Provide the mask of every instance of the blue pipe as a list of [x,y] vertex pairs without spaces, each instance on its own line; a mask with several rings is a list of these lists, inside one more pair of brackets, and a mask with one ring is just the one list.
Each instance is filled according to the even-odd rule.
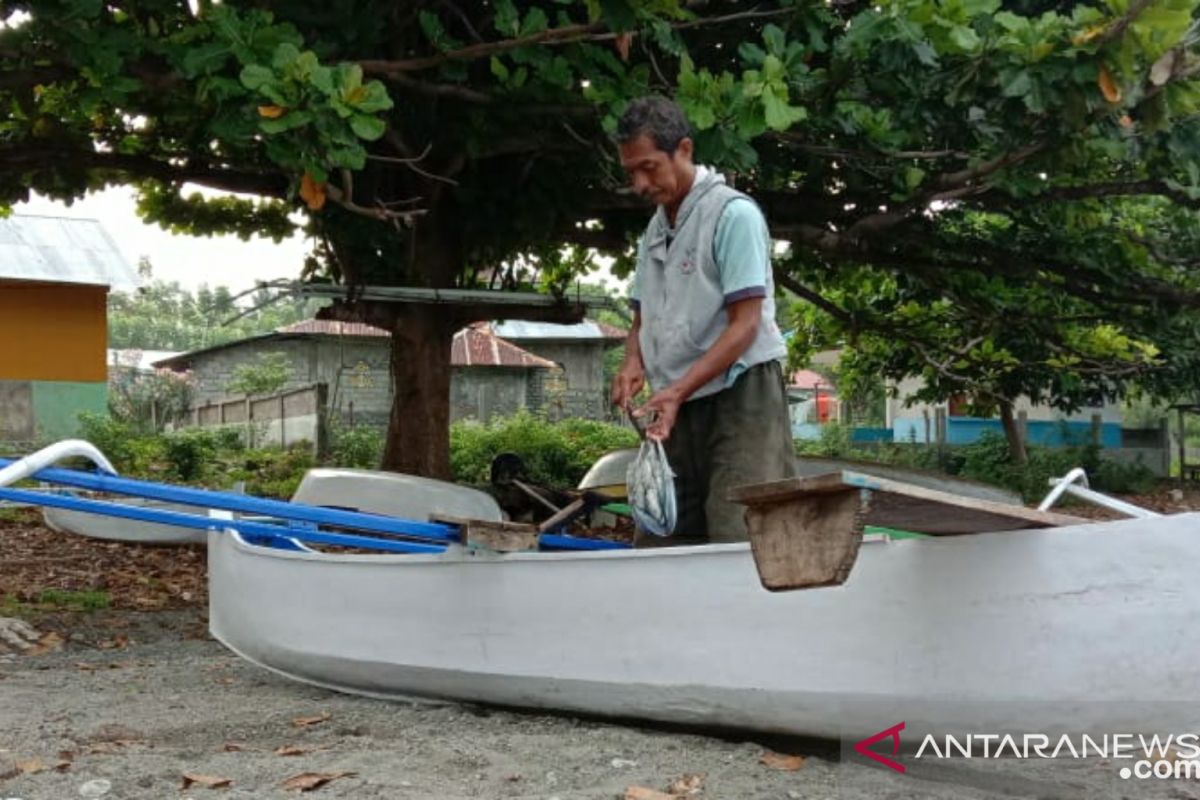
[[431,544],[338,533],[333,533],[302,527],[287,526],[241,519],[226,520],[162,509],[156,509],[88,499],[60,494],[50,494],[3,487],[0,491],[0,499],[21,502],[134,520],[202,530],[234,529],[250,537],[262,537],[273,540],[290,539],[322,544],[364,548],[401,553],[438,553],[446,551],[444,545]]
[[[103,474],[57,468],[46,468],[34,474],[32,479],[89,490],[130,495],[169,502],[314,523],[349,527],[376,532],[410,536],[446,542],[458,541],[459,535],[457,527],[435,523],[419,522],[360,512],[330,509],[225,492],[174,486]],[[11,459],[0,459],[0,469],[12,463]]]

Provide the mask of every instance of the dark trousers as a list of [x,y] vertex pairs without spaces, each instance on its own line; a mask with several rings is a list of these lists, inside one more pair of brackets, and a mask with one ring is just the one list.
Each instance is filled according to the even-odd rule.
[[779,362],[771,361],[753,366],[737,378],[733,386],[716,393],[684,403],[668,440],[663,444],[674,472],[678,514],[674,536],[665,538],[642,534],[638,542],[649,546],[706,542],[735,542],[747,540],[743,506],[727,500],[728,490],[735,486],[788,478],[795,474],[793,441],[784,380]]

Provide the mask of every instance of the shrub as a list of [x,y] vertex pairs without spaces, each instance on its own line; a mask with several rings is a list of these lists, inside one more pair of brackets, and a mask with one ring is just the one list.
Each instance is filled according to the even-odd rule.
[[101,414],[82,412],[78,416],[80,437],[98,448],[110,461],[120,474],[132,476],[147,475],[153,471],[153,464],[164,457],[164,442],[161,436],[139,435],[130,424]]
[[334,466],[350,468],[377,469],[380,465],[384,442],[384,435],[380,430],[367,426],[345,427],[335,421],[330,432],[331,445],[330,446],[329,461]]
[[600,456],[617,449],[638,446],[638,436],[633,430],[607,423],[589,420],[569,419],[553,423],[540,416],[525,411],[509,417],[497,419],[486,425],[473,421],[456,422],[451,428],[451,468],[456,481],[479,484],[490,481],[490,463],[495,456],[505,452],[516,453],[525,464],[528,480],[538,484],[561,488],[575,487],[587,470]]
[[315,466],[311,445],[306,442],[298,442],[286,449],[246,450],[238,454],[231,463],[227,464],[224,472],[227,484],[244,480],[246,494],[286,500],[291,498],[307,470]]

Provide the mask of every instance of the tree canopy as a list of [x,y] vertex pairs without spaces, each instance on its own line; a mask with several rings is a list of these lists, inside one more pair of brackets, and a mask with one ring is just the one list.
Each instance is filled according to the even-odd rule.
[[[625,259],[648,213],[624,188],[609,132],[630,98],[657,91],[677,97],[693,121],[699,158],[724,170],[764,207],[776,236],[792,244],[779,279],[855,337],[873,330],[895,341],[919,341],[937,364],[980,337],[1022,329],[1054,351],[992,342],[1017,360],[1048,372],[1122,354],[1165,391],[1196,369],[1181,353],[1195,347],[1197,209],[1200,205],[1200,58],[1196,0],[925,0],[737,3],[718,0],[442,0],[402,3],[228,2],[29,0],[0,3],[0,97],[8,112],[0,123],[0,203],[20,201],[32,190],[66,199],[113,182],[138,185],[143,216],[179,231],[287,234],[290,212],[301,208],[319,245],[304,274],[347,284],[475,288],[504,283],[502,266],[524,256],[564,282],[587,261],[562,246],[597,247]],[[461,323],[506,313],[488,305],[400,307],[351,297],[327,311],[392,329],[397,398],[385,461],[390,467],[445,475],[449,338]],[[185,188],[190,183],[259,196],[206,200]],[[581,312],[565,308],[521,312],[566,319]]]

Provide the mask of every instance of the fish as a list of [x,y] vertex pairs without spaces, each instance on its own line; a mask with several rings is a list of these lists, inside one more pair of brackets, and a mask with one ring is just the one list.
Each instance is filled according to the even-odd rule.
[[677,508],[674,485],[674,475],[660,440],[643,440],[636,458],[627,470],[627,493],[635,522],[640,530],[659,536],[669,536],[674,530],[677,519]]

